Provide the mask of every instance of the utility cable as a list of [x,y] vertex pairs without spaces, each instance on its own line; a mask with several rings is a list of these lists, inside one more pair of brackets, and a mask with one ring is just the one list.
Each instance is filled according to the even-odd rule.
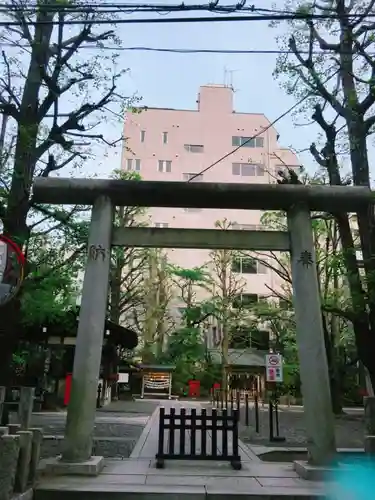
[[[65,20],[63,25],[91,25],[146,24],[170,24],[175,23],[179,24],[198,23],[233,22],[278,21],[305,20],[303,21],[322,20],[330,20],[351,19],[359,16],[352,14],[342,16],[327,14],[315,14],[298,13],[294,14],[270,15],[254,15],[250,16],[244,15],[223,16],[211,17],[185,17],[177,18],[173,17],[137,19],[91,19]],[[58,25],[59,21],[25,21],[25,26],[48,25]],[[4,27],[15,26],[20,26],[19,21],[1,21],[0,26]],[[375,13],[367,16],[367,18],[371,18],[375,17]]]
[[16,5],[0,3],[0,9],[9,12],[19,12],[34,11],[35,13],[45,11],[51,12],[63,10],[65,12],[91,12],[93,8],[101,12],[106,9],[130,10],[147,9],[152,9],[156,11],[166,10],[167,11],[178,10],[182,11],[201,10],[220,11],[224,12],[233,11],[254,12],[252,11],[274,14],[295,14],[295,11],[282,9],[271,9],[256,7],[254,4],[250,5],[246,5],[246,1],[241,1],[235,4],[219,5],[219,1],[215,0],[206,4],[197,4],[187,5],[183,2],[178,4],[168,4],[146,3],[141,4],[121,3],[115,3],[109,2],[104,4],[100,2],[96,3],[72,4],[40,4],[28,2],[27,6],[25,5]]
[[[233,49],[204,49],[182,48],[144,47],[140,46],[128,47],[124,47],[96,45],[86,44],[88,45],[81,45],[78,50],[84,49],[93,50],[121,52],[130,51],[169,53],[178,55],[201,54],[216,54],[239,55],[292,55],[295,53],[291,50],[269,50],[251,49],[247,50]],[[299,51],[300,54],[309,55],[324,56],[331,57],[334,51],[326,50],[325,51],[319,50],[313,51],[311,52],[306,50],[304,51]],[[20,45],[16,42],[12,43],[2,43],[1,47],[14,47],[22,49],[30,49],[30,44],[24,44]],[[351,52],[339,52],[342,54],[352,55],[357,54],[356,50]],[[375,56],[375,52],[367,52],[368,55]],[[62,50],[69,50],[69,46],[65,46]]]

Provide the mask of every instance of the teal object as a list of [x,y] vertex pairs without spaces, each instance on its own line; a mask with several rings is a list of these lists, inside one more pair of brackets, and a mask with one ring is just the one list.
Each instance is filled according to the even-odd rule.
[[375,500],[375,463],[367,458],[365,458],[360,462],[348,463],[339,470],[335,475],[329,489],[328,500]]

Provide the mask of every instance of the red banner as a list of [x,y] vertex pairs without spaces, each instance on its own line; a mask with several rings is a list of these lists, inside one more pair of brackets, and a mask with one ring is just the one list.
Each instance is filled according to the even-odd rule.
[[64,400],[64,405],[67,406],[68,406],[70,399],[71,390],[72,380],[72,374],[70,373],[66,375],[65,385]]
[[200,381],[194,380],[190,380],[189,383],[189,397],[199,397],[200,395]]

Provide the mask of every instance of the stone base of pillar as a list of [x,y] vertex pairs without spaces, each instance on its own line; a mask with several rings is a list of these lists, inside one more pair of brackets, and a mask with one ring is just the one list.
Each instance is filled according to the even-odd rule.
[[327,476],[328,476],[338,470],[334,467],[330,466],[317,466],[311,465],[305,461],[294,461],[294,469],[297,474],[303,479],[313,481],[322,481],[327,480]]
[[61,456],[41,460],[38,469],[39,472],[44,475],[63,475],[86,476],[98,476],[103,469],[104,465],[104,457],[100,456],[92,456],[88,461],[75,463],[73,462],[65,462],[61,460]]
[[26,492],[20,493],[14,493],[12,497],[12,500],[33,500],[33,488],[30,488],[25,491]]

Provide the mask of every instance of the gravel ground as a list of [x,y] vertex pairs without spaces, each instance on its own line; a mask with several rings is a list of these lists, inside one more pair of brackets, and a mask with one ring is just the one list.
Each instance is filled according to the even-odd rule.
[[[114,458],[125,458],[129,457],[145,426],[154,409],[158,406],[158,402],[148,401],[118,401],[111,404],[104,408],[97,410],[95,419],[94,438],[94,453],[102,456]],[[66,419],[66,412],[41,412],[32,414],[31,426],[43,429],[44,438],[41,450],[41,457],[45,458],[58,455],[61,451]],[[14,414],[11,414],[11,422],[16,423],[18,417]]]
[[[360,411],[349,411],[343,415],[335,418],[336,442],[338,448],[363,448],[365,429],[363,413]],[[285,437],[286,441],[282,443],[272,443],[272,446],[293,447],[302,447],[306,446],[306,439],[303,409],[285,408],[279,410],[279,421],[280,435]],[[251,407],[249,411],[249,427],[245,427],[245,409],[241,408],[241,415],[240,438],[245,442],[261,445],[271,445],[269,438],[269,417],[267,408],[260,409],[259,413],[260,431],[258,435],[255,431],[255,411]]]

